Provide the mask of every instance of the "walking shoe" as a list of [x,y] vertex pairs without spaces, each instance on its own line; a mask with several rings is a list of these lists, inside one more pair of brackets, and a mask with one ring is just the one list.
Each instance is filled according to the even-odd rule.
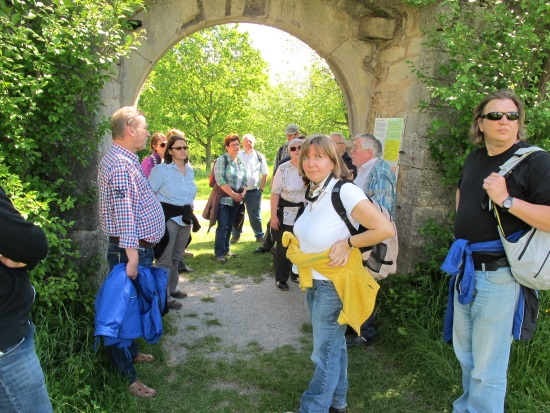
[[228,251],[225,255],[226,258],[231,257],[236,258],[238,255],[230,251]]
[[215,257],[218,262],[221,263],[225,263],[227,261],[225,257],[226,256],[217,256]]
[[145,398],[152,398],[156,396],[157,394],[156,390],[153,389],[147,386],[140,381],[138,379],[137,381],[131,384],[128,388],[129,392],[138,397]]
[[183,256],[184,255],[186,257],[193,257],[194,255],[195,254],[187,250],[184,250]]
[[262,246],[259,247],[252,252],[257,253],[266,253],[270,251],[269,249],[266,249]]
[[178,266],[178,271],[179,273],[183,272],[188,273],[193,271],[193,269],[187,266],[183,261],[179,261]]
[[138,353],[138,355],[137,356],[133,358],[133,363],[151,363],[155,361],[155,357],[153,355],[149,354],[142,353]]
[[362,346],[368,347],[374,343],[374,339],[365,338],[361,336],[354,336],[352,337],[346,337],[346,345],[348,348],[352,348]]
[[276,284],[277,288],[282,291],[288,291],[289,289],[288,284],[284,281],[277,281]]
[[295,283],[299,283],[300,282],[299,275],[294,273],[291,273],[290,278],[291,281]]
[[330,407],[329,412],[330,413],[346,413],[347,411],[347,407],[346,407],[339,409],[332,407]]
[[184,292],[180,290],[179,290],[175,293],[171,293],[170,296],[174,298],[184,299],[188,296],[187,293]]
[[261,237],[256,237],[256,242],[261,243],[263,243],[265,240],[263,236]]
[[233,244],[237,243],[239,241],[240,237],[233,236],[230,240],[230,243]]
[[174,300],[171,301],[167,303],[167,308],[170,309],[174,310],[179,309],[182,307],[182,303],[178,302]]

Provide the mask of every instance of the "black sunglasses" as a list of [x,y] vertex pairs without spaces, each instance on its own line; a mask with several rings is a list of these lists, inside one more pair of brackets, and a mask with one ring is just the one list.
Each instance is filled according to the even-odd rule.
[[176,147],[174,146],[171,148],[169,149],[176,150],[188,150],[188,146],[180,146]]
[[301,148],[301,146],[297,146],[299,147],[291,147],[288,149],[292,152],[297,151],[295,150],[300,150]]
[[162,146],[162,148],[166,147],[167,143],[165,140],[164,142],[163,142],[159,144],[161,148]]
[[513,121],[518,119],[519,117],[519,113],[517,112],[490,112],[486,114],[479,117],[484,118],[492,121],[496,121],[501,120],[503,116],[506,116],[508,120],[509,120]]

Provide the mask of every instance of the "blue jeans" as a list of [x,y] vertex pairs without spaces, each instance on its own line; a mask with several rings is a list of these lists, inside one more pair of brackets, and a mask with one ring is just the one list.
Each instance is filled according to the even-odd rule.
[[30,330],[28,336],[24,337],[22,341],[8,349],[7,351],[0,355],[0,410],[4,413],[49,413],[53,412],[52,406],[46,388],[45,378],[38,358],[35,349],[33,337],[34,333],[34,326]]
[[[244,200],[245,205],[250,224],[256,238],[264,238],[264,232],[262,231],[261,212],[261,201],[262,193],[258,188],[253,190],[247,190]],[[233,227],[232,231],[232,235],[237,238],[239,238],[242,232]]]
[[333,283],[329,281],[313,280],[313,287],[308,289],[306,294],[308,309],[312,320],[313,332],[313,350],[311,358],[315,367],[314,374],[308,388],[301,396],[300,413],[326,413],[330,407],[341,409],[347,407],[346,398],[348,387],[347,373],[348,359],[345,337],[346,325],[340,325],[337,321],[343,305],[335,290]]
[[236,205],[231,206],[220,204],[219,208],[217,225],[215,238],[214,251],[216,257],[223,256],[229,252],[229,245],[231,234],[232,226],[237,214],[239,206],[235,204]]
[[[126,349],[113,346],[107,346],[111,362],[115,369],[131,384],[137,381],[137,373],[134,367],[132,359],[129,360],[126,354]],[[119,248],[117,242],[109,241],[107,259],[109,266],[109,272],[116,265],[122,262],[129,262],[124,248]],[[154,255],[153,248],[145,248],[140,246],[138,249],[139,265],[148,267],[152,266]],[[134,340],[128,349],[132,358],[136,357],[139,352],[138,342]]]
[[453,328],[453,344],[456,356],[462,367],[462,381],[464,393],[453,403],[453,413],[504,413],[504,404],[507,382],[507,371],[512,340],[513,319],[518,300],[520,287],[511,274],[509,266],[493,271],[475,271],[474,302],[462,306],[458,301],[455,293]]

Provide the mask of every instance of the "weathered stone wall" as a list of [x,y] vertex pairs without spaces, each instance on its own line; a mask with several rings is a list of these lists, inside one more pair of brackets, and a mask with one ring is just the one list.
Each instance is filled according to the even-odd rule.
[[[373,131],[375,117],[405,117],[406,124],[399,164],[397,222],[402,243],[398,271],[405,272],[412,268],[421,251],[422,241],[417,231],[427,217],[442,217],[448,210],[452,194],[441,189],[438,174],[429,158],[425,136],[429,122],[429,115],[418,110],[420,100],[429,98],[427,92],[409,68],[408,60],[418,65],[430,66],[430,55],[423,44],[422,26],[429,25],[432,11],[420,12],[396,0],[157,0],[149,4],[146,11],[133,17],[142,21],[147,34],[141,45],[129,58],[120,62],[118,79],[107,85],[104,91],[105,115],[111,115],[118,107],[137,103],[142,85],[157,61],[176,43],[196,31],[219,24],[242,22],[263,24],[286,31],[306,43],[327,61],[341,88],[346,101],[352,134]],[[110,143],[110,137],[106,137],[103,153]]]

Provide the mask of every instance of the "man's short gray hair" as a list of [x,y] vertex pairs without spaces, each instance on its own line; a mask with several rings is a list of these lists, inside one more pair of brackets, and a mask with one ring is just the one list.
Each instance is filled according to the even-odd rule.
[[329,137],[337,136],[342,141],[339,143],[345,143],[345,138],[343,134],[339,132],[331,132],[329,135]]
[[374,157],[381,157],[383,154],[383,150],[381,142],[372,134],[365,133],[363,134],[358,134],[353,138],[353,142],[357,140],[360,142],[361,146],[364,150],[371,150]]

